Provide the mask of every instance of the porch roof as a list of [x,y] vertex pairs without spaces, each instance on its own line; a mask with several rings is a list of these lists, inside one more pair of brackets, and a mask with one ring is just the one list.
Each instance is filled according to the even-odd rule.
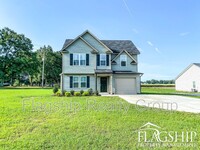
[[96,69],[94,70],[96,74],[112,74],[114,72],[110,69]]
[[143,73],[131,71],[113,71],[114,74],[134,74],[143,75]]

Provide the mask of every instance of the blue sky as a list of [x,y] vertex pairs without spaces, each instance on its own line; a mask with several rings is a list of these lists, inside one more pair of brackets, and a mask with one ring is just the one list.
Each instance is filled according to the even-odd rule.
[[14,30],[18,33],[23,33],[27,37],[31,39],[34,45],[34,50],[44,45],[51,45],[55,51],[60,50],[66,38],[74,38],[87,29],[88,29],[100,39],[130,39],[142,53],[139,56],[139,71],[144,73],[142,80],[153,79],[174,79],[185,67],[194,62],[200,62],[200,0],[70,0],[31,0],[0,0],[0,28],[8,27]]

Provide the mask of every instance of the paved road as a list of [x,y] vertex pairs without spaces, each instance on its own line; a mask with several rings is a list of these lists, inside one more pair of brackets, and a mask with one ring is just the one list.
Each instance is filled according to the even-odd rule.
[[144,106],[158,108],[165,109],[170,111],[172,110],[188,112],[196,113],[200,113],[200,99],[196,98],[192,98],[183,96],[167,95],[145,95],[141,94],[143,95],[120,95],[118,96],[130,103],[139,105]]

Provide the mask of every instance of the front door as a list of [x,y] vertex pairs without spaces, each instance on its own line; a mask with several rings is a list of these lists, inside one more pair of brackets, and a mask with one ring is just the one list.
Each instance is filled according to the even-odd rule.
[[100,92],[107,92],[107,77],[101,77],[100,80]]

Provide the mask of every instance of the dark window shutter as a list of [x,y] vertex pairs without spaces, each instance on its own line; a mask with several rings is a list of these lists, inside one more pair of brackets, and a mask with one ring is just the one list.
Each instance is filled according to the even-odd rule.
[[97,66],[100,66],[100,56],[101,55],[97,54]]
[[70,76],[70,88],[74,87],[73,86],[73,76]]
[[89,66],[89,54],[86,54],[86,66]]
[[90,88],[90,76],[87,76],[87,88]]
[[70,65],[73,65],[73,54],[70,54]]
[[109,55],[107,53],[106,58],[106,63],[108,67],[109,65]]

